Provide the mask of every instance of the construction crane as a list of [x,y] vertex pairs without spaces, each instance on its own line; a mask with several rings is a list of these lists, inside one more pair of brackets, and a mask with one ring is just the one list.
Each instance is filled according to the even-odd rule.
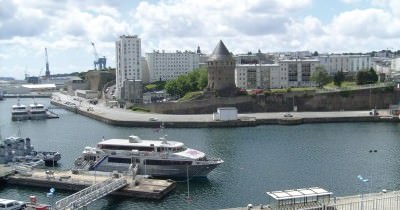
[[49,66],[48,57],[47,48],[45,48],[45,57],[46,67],[45,76],[47,79],[50,78],[50,73]]
[[95,45],[94,41],[93,43],[92,41],[91,43],[93,47],[95,59],[94,62],[94,69],[97,70],[97,65],[100,71],[101,70],[102,70],[106,68],[106,57],[104,56],[101,58],[99,58]]

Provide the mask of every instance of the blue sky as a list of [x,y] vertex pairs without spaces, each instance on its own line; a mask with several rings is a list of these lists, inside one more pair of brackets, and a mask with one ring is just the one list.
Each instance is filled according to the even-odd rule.
[[94,57],[91,42],[95,42],[98,54],[107,57],[108,66],[115,67],[115,40],[122,34],[137,34],[142,40],[142,54],[156,50],[174,51],[179,50],[195,50],[199,44],[203,52],[210,53],[220,38],[233,53],[255,52],[259,49],[263,52],[292,51],[306,50],[324,52],[365,52],[385,49],[398,50],[400,45],[400,1],[396,0],[245,0],[238,1],[226,0],[171,0],[161,1],[85,0],[0,0],[0,76],[10,76],[23,79],[25,72],[31,75],[43,75],[45,70],[44,47],[48,48],[50,68],[52,73],[65,73],[85,71],[92,68]]

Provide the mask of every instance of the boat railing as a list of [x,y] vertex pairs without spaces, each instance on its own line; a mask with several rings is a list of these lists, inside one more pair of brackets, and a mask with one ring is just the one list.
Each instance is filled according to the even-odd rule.
[[97,161],[93,163],[94,164],[90,166],[90,168],[91,170],[97,168],[108,156],[109,155],[105,155],[103,156],[98,159],[97,160]]

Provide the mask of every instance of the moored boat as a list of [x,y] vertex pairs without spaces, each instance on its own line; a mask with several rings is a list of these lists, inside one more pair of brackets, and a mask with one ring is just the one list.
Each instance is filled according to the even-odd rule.
[[19,99],[18,98],[18,103],[12,106],[12,112],[11,110],[12,120],[15,121],[28,120],[29,118],[29,114],[28,109],[26,105],[20,103]]
[[35,103],[29,105],[29,118],[32,120],[39,120],[46,119],[48,118],[47,113],[47,111],[44,105],[36,102],[33,102]]
[[133,168],[137,169],[136,174],[141,175],[148,175],[156,177],[184,178],[188,176],[193,177],[205,177],[214,169],[223,162],[221,159],[207,157],[203,152],[193,149],[187,148],[182,142],[166,140],[165,136],[157,140],[143,140],[136,136],[129,136],[129,139],[110,139],[102,141],[97,144],[97,148],[85,147],[83,153],[75,162],[75,170],[88,170],[105,171],[109,172],[114,171],[126,172]]
[[21,163],[35,167],[36,166],[40,166],[42,162],[48,166],[55,165],[61,159],[61,155],[57,152],[35,151],[31,144],[31,140],[28,138],[25,139],[20,137],[10,137],[0,141],[0,164]]

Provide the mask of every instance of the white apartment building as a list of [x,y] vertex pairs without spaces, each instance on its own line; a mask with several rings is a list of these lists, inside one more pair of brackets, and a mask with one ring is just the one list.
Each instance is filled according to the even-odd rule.
[[237,87],[245,89],[263,89],[276,88],[280,87],[280,69],[278,64],[237,64],[235,68],[235,83]]
[[320,60],[321,67],[322,65],[330,75],[334,75],[336,72],[341,71],[351,73],[355,73],[361,70],[366,69],[370,69],[372,65],[372,60],[370,55],[364,54],[353,54],[349,55],[345,54],[333,54],[329,55],[321,55],[317,58]]
[[141,39],[136,35],[130,36],[132,35],[122,35],[116,42],[116,94],[117,98],[121,99],[121,89],[125,80],[142,80],[141,59]]
[[155,51],[151,53],[146,53],[146,59],[148,66],[149,78],[149,82],[164,81],[176,79],[178,76],[186,74],[199,67],[200,59],[200,54],[188,51],[183,51],[185,52],[178,51],[174,53],[169,52],[163,52]]
[[279,63],[281,75],[280,74],[281,85],[283,88],[288,87],[304,87],[315,86],[314,82],[311,81],[311,75],[320,64],[320,61],[315,59],[293,59],[289,60],[280,60]]

